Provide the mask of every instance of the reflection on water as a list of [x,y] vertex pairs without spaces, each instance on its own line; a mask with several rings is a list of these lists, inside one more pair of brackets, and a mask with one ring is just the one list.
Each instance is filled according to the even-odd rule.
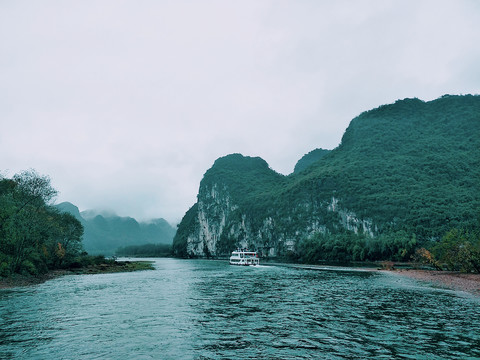
[[0,358],[5,359],[223,359],[227,358],[246,359],[354,359],[359,358],[410,359],[449,359],[480,358],[480,299],[466,294],[423,286],[413,280],[382,273],[353,271],[311,270],[272,266],[248,267],[230,267],[226,261],[217,261],[158,259],[155,271],[118,274],[68,276],[33,287],[0,291]]

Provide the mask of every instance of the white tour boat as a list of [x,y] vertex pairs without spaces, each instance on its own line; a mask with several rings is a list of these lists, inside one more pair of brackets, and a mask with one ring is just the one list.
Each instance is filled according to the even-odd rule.
[[235,265],[240,265],[247,266],[251,265],[256,266],[254,265],[259,265],[259,258],[257,252],[251,251],[246,250],[248,249],[238,249],[234,251],[233,251],[229,260],[230,264]]

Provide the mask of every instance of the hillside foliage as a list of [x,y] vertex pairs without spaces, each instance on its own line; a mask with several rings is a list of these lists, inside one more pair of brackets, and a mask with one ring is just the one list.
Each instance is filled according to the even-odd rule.
[[[286,176],[274,172],[263,159],[244,157],[237,153],[218,159],[206,173],[200,185],[199,198],[205,198],[207,190],[216,185],[228,192],[230,201],[239,207],[228,218],[220,243],[225,254],[236,246],[236,240],[230,237],[232,225],[246,216],[258,234],[264,219],[273,218],[276,233],[296,240],[294,249],[279,249],[279,253],[302,261],[313,262],[320,260],[376,260],[385,259],[408,260],[419,247],[433,248],[445,239],[445,235],[454,228],[469,233],[476,233],[480,223],[480,96],[445,96],[427,103],[418,99],[406,99],[365,112],[352,120],[337,148],[325,153],[302,170]],[[195,205],[180,223],[173,247],[182,250],[174,253],[185,255],[186,241],[195,232]],[[329,208],[333,201],[342,209],[361,221],[366,220],[372,224],[373,234],[359,229],[352,231],[340,226],[340,213]],[[299,238],[297,233],[305,233],[313,219],[324,229]]]
[[441,270],[460,271],[468,273],[471,272],[480,273],[480,230],[469,231],[453,228],[445,234],[440,242],[430,244],[429,250],[422,248],[417,251],[416,256],[416,260],[422,262],[432,265],[437,269]]
[[165,244],[146,244],[142,245],[137,245],[122,247],[118,248],[115,253],[116,256],[133,257],[167,257],[172,256],[172,249],[171,245]]
[[31,275],[37,275],[51,270],[70,266],[82,252],[81,239],[83,232],[83,228],[80,222],[72,215],[65,213],[61,213],[48,203],[56,196],[57,192],[51,185],[49,177],[39,175],[33,169],[15,175],[12,179],[0,178],[0,275],[5,277],[17,273]]
[[334,191],[342,207],[353,210],[358,216],[371,218],[384,229],[403,229],[418,236],[421,240],[438,239],[451,228],[473,229],[478,226],[480,203],[480,96],[464,96],[448,96],[426,103],[417,99],[407,99],[366,112],[353,120],[343,136],[341,145],[307,175],[297,180],[302,184],[316,182],[317,196],[330,196]]
[[321,159],[331,151],[329,150],[323,149],[319,148],[321,149],[316,149],[311,151],[303,156],[296,164],[294,168],[294,173],[299,173],[303,171]]

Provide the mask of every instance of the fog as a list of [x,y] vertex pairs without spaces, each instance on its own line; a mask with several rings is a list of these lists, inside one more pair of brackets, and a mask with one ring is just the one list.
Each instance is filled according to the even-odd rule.
[[217,158],[234,152],[264,158],[274,170],[284,174],[291,173],[297,160],[315,148],[331,149],[337,146],[351,119],[366,110],[407,97],[431,100],[446,94],[479,93],[480,81],[480,3],[472,0],[442,1],[199,1],[44,1],[0,1],[0,170],[7,177],[30,167],[51,177],[53,186],[60,192],[57,202],[70,201],[81,209],[104,209],[143,220],[160,216],[173,223],[178,222],[189,207],[195,203],[200,179]]

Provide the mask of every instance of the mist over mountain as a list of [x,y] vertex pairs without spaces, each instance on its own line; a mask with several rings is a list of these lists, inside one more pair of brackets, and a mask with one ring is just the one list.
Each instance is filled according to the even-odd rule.
[[145,222],[139,222],[133,218],[129,217],[120,217],[111,212],[100,212],[93,210],[89,210],[80,212],[76,206],[68,202],[64,202],[55,206],[61,211],[71,213],[84,225],[83,245],[86,251],[91,254],[96,254],[113,255],[118,248],[128,246],[150,244],[171,244],[176,231],[167,221],[161,218],[152,220]]
[[353,119],[345,132],[340,145],[332,151],[314,151],[302,158],[293,174],[284,176],[273,171],[263,159],[234,154],[219,158],[205,174],[200,184],[197,203],[186,213],[180,224],[174,240],[174,248],[178,256],[211,256],[225,255],[238,246],[257,250],[264,256],[303,256],[317,250],[316,258],[343,260],[408,259],[416,246],[438,240],[451,228],[474,229],[479,227],[480,191],[480,96],[446,96],[427,102],[417,99],[406,99],[365,112]]

